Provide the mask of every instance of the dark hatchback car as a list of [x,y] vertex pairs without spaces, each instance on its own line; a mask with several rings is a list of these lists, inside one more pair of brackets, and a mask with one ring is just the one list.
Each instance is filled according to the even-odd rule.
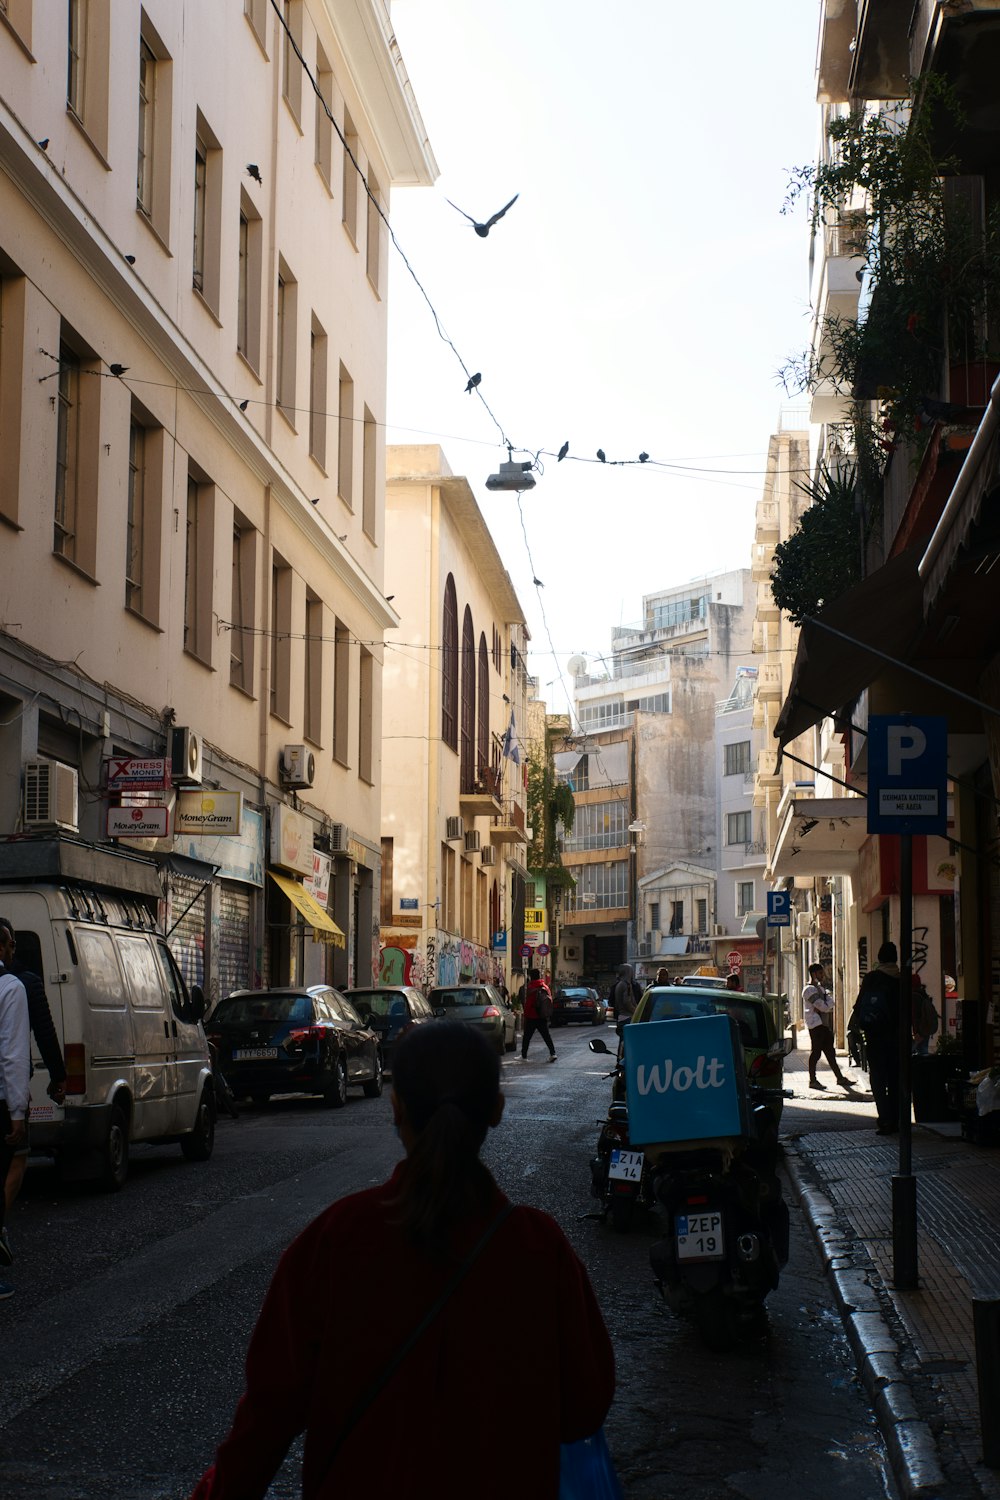
[[574,1021],[595,1025],[605,1023],[607,1016],[607,1002],[599,997],[595,989],[585,986],[558,987],[553,996],[552,1024],[563,1025]]
[[217,1050],[218,1065],[235,1095],[263,1104],[273,1094],[319,1093],[330,1108],[345,1105],[349,1085],[360,1084],[367,1097],[379,1097],[383,1088],[383,1060],[380,1039],[342,994],[326,985],[235,992],[221,1001],[205,1024],[206,1034]]
[[410,986],[385,986],[354,989],[345,992],[347,998],[357,1011],[366,1026],[377,1032],[380,1038],[385,1066],[390,1068],[394,1047],[400,1037],[413,1026],[437,1020],[430,1004],[418,990]]

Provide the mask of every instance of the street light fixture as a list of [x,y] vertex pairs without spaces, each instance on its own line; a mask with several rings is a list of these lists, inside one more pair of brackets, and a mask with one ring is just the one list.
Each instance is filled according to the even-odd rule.
[[486,488],[491,491],[510,491],[521,492],[534,488],[536,482],[532,472],[533,464],[531,460],[501,462],[499,472],[488,476],[486,480]]

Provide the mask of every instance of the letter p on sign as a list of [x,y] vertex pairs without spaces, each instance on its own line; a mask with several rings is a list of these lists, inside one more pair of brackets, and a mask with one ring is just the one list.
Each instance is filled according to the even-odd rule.
[[917,725],[889,724],[887,735],[887,767],[889,776],[894,779],[903,775],[904,762],[919,759],[927,750],[927,737]]

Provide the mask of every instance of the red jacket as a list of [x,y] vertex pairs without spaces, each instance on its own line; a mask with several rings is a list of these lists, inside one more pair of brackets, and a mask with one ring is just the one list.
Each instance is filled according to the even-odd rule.
[[[261,1500],[295,1436],[305,1430],[302,1500],[372,1494],[391,1495],[394,1500],[511,1500],[556,1500],[559,1489],[559,1444],[589,1435],[601,1426],[614,1393],[612,1347],[585,1270],[554,1220],[529,1206],[515,1209],[353,1431],[327,1474],[327,1460],[343,1417],[378,1375],[442,1291],[451,1274],[507,1200],[497,1188],[487,1213],[455,1230],[452,1257],[437,1260],[414,1248],[392,1223],[391,1198],[404,1161],[385,1185],[341,1199],[311,1224],[282,1255],[252,1337],[246,1361],[246,1386],[229,1433],[191,1500]],[[527,1267],[546,1292],[513,1326],[507,1313]],[[519,1403],[526,1385],[547,1395],[522,1422]],[[515,1437],[497,1439],[513,1422]]]
[[539,997],[543,995],[548,1002],[549,1009],[547,1013],[551,1015],[551,993],[545,981],[541,979],[530,981],[526,988],[524,1000],[524,1015],[526,1019],[540,1019],[540,1013],[538,1006]]

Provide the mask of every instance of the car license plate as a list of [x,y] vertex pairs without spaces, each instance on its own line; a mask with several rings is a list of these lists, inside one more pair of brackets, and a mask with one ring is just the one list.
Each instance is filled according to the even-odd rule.
[[703,1212],[676,1216],[675,1225],[678,1260],[718,1260],[724,1258],[724,1251],[721,1212]]
[[615,1149],[611,1152],[609,1168],[609,1177],[618,1180],[624,1180],[637,1183],[640,1181],[644,1158],[644,1154],[640,1152]]
[[275,1060],[278,1056],[278,1047],[251,1047],[234,1049],[233,1056],[233,1061]]

